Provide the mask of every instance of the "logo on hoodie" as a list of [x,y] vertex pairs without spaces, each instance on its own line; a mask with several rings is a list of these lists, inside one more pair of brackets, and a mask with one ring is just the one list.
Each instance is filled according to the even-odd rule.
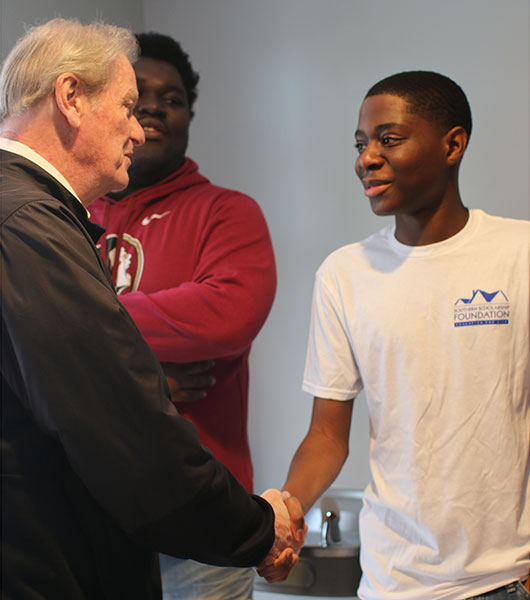
[[[119,262],[116,273],[115,288],[118,295],[127,292],[132,292],[137,290],[142,275],[144,263],[144,257],[142,245],[138,239],[134,238],[128,234],[124,233],[121,242],[119,253]],[[107,237],[105,243],[108,268],[113,272],[116,258],[117,234],[112,234]]]
[[476,288],[470,298],[458,298],[454,306],[454,326],[457,327],[483,325],[496,325],[509,323],[510,309],[510,304],[507,296],[501,289],[490,293]]
[[152,214],[152,215],[144,217],[141,222],[142,226],[147,226],[154,219],[161,219],[166,216],[170,214],[170,211],[167,211],[161,214],[155,213]]

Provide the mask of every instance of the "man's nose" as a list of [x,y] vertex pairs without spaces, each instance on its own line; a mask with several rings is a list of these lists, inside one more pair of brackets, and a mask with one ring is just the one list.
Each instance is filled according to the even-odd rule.
[[145,135],[144,131],[142,127],[134,115],[132,118],[132,129],[130,137],[134,145],[137,146],[141,145],[145,143]]
[[154,94],[142,94],[137,103],[135,111],[139,115],[143,113],[152,114],[159,114],[164,112],[164,106],[158,97]]
[[378,149],[376,144],[373,142],[369,142],[366,146],[363,151],[359,156],[357,160],[357,166],[366,171],[380,168],[383,163],[383,159]]

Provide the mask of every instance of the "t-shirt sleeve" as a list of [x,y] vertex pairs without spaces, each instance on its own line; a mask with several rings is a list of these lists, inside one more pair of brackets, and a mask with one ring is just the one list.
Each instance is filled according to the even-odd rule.
[[347,400],[355,397],[363,387],[359,372],[352,350],[352,346],[344,316],[340,294],[336,282],[326,282],[326,273],[322,266],[317,273],[314,286],[309,336],[302,389],[316,397],[327,398],[335,400]]

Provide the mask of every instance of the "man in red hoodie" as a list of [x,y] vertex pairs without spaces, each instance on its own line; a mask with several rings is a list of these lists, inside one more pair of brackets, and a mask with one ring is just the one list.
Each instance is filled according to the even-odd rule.
[[[122,193],[98,199],[90,207],[92,219],[107,229],[100,241],[100,249],[111,270],[114,283],[120,298],[162,364],[179,412],[193,421],[198,429],[201,441],[226,465],[250,493],[254,484],[247,432],[248,392],[248,359],[251,343],[264,323],[272,304],[276,287],[275,261],[266,222],[257,203],[244,194],[213,185],[199,172],[197,164],[185,156],[199,77],[178,43],[168,36],[150,33],[137,35],[142,56],[134,66],[140,97],[134,113],[143,128],[147,142],[136,150],[129,173],[131,182]],[[252,595],[253,570],[216,567],[160,556],[165,599],[248,599]]]

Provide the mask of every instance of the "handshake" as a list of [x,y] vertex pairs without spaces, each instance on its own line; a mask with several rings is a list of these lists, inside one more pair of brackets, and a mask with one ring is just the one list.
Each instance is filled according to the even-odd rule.
[[268,489],[261,496],[271,504],[275,514],[275,541],[267,556],[257,567],[258,574],[270,583],[283,581],[297,562],[299,553],[305,541],[307,530],[302,509],[299,501],[290,495],[288,491],[281,492],[275,489]]

